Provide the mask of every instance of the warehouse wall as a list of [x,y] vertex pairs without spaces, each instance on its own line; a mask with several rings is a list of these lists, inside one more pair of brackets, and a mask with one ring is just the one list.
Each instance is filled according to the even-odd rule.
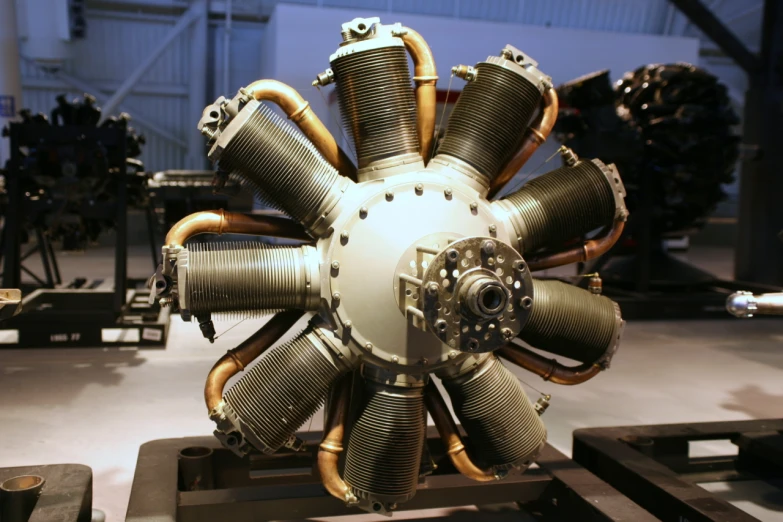
[[[73,77],[98,89],[94,94],[107,98],[164,38],[177,20],[177,16],[133,15],[103,11],[88,12],[87,38],[72,42],[74,58],[66,63],[58,73],[46,72],[30,61],[22,60],[23,106],[48,114],[53,107],[57,94],[66,93],[71,97],[79,97],[83,93],[59,77],[64,73],[67,78]],[[149,170],[182,168],[185,158],[188,133],[198,133],[193,125],[188,102],[189,91],[190,35],[187,29],[163,53],[119,108],[136,117],[132,124],[147,137],[142,159]],[[260,61],[258,57],[265,26],[257,23],[234,22],[231,34],[230,84],[232,89],[258,78],[260,73]],[[210,55],[218,58],[208,70],[213,81],[208,86],[209,97],[222,92],[224,29],[218,22],[211,22],[209,33]]]
[[[615,77],[651,59],[669,61],[685,58],[679,51],[668,53],[666,49],[681,49],[682,39],[672,35],[700,36],[666,0],[293,0],[301,7],[323,8],[315,14],[313,35],[293,25],[279,32],[274,24],[264,23],[279,4],[276,0],[232,0],[235,19],[230,37],[229,92],[261,76],[275,76],[279,58],[292,55],[279,46],[288,38],[296,43],[304,54],[283,65],[301,69],[302,78],[294,82],[318,108],[320,97],[310,86],[311,77],[328,65],[328,55],[339,41],[338,23],[357,15],[379,15],[385,20],[400,20],[420,28],[434,48],[445,81],[447,67],[460,61],[474,62],[498,51],[498,46],[512,41],[529,51],[558,82],[572,78],[572,73],[610,66]],[[192,0],[87,0],[87,38],[73,42],[73,59],[59,72],[92,86],[106,99],[171,30],[181,13],[192,4]],[[193,105],[188,105],[191,31],[183,32],[143,77],[120,108],[136,116],[134,125],[146,135],[148,143],[142,156],[150,170],[184,167],[188,138],[193,135]],[[23,61],[24,106],[47,112],[52,108],[55,95],[66,92],[75,97],[83,92],[50,73],[46,73]],[[223,77],[224,14],[227,0],[210,0],[209,44],[207,102],[225,91]],[[708,2],[722,18],[742,26],[741,38],[754,33],[758,18],[757,0],[739,6],[719,0]],[[689,60],[703,65],[726,80],[740,109],[744,90],[745,75],[726,58],[701,59],[688,51]],[[566,28],[586,31],[562,41],[560,31]],[[321,116],[334,126],[321,105]],[[695,46],[693,38],[683,45]]]

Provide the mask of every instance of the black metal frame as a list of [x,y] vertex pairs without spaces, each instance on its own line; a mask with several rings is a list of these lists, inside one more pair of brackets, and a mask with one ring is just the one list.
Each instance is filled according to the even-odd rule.
[[3,468],[0,468],[0,483],[8,479],[24,475],[37,475],[43,477],[45,481],[44,485],[29,520],[31,522],[89,522],[92,518],[92,470],[87,466],[76,464],[58,464]]
[[757,152],[745,159],[742,167],[735,274],[736,279],[769,284],[783,285],[783,243],[777,240],[777,235],[783,228],[783,207],[780,203],[780,195],[783,191],[783,180],[778,171],[783,159],[783,150],[779,145],[779,137],[783,132],[783,109],[780,102],[783,92],[783,78],[780,73],[780,63],[783,53],[783,0],[765,0],[760,54],[754,55],[709,10],[700,0],[669,0],[709,37],[748,74],[750,87],[746,93],[743,138],[746,149]]
[[[141,447],[133,483],[126,522],[141,522],[155,519],[182,522],[196,522],[220,520],[245,521],[281,520],[365,514],[355,508],[349,508],[326,492],[320,482],[315,464],[320,431],[298,434],[306,443],[304,452],[281,451],[274,455],[254,455],[249,459],[241,459],[222,447],[213,437],[196,437],[150,441]],[[502,481],[479,483],[463,477],[449,463],[439,439],[430,430],[429,450],[440,467],[434,473],[421,479],[420,487],[414,499],[400,506],[401,511],[514,502],[540,520],[621,521],[648,522],[656,519],[611,487],[547,444],[538,463],[540,469],[532,469],[523,474],[512,473]],[[188,447],[206,447],[214,450],[207,466],[215,489],[189,491],[180,487],[182,469],[178,464],[178,453]],[[481,513],[481,520],[490,519],[492,515]]]
[[[741,480],[783,479],[783,419],[761,420],[580,429],[574,432],[573,451],[574,460],[633,500],[661,520],[676,522],[749,522],[758,520],[724,500],[700,487],[696,483]],[[739,454],[713,457],[689,457],[689,441],[729,440],[739,447]]]
[[[36,251],[40,251],[47,281],[39,280],[43,287],[25,296],[22,305],[22,313],[2,323],[0,332],[17,331],[16,342],[13,335],[4,335],[0,348],[137,346],[150,347],[165,346],[168,327],[169,310],[148,302],[149,291],[130,289],[127,274],[127,220],[128,198],[126,163],[126,130],[118,127],[53,126],[30,123],[11,123],[10,130],[11,157],[7,166],[6,184],[8,197],[3,235],[3,285],[7,288],[21,288],[22,261]],[[53,250],[43,230],[36,226],[38,245],[22,255],[20,241],[24,212],[39,213],[52,206],[50,202],[30,202],[21,192],[21,179],[26,175],[20,150],[20,144],[40,141],[67,145],[77,140],[86,140],[102,144],[112,153],[108,155],[108,176],[117,176],[115,199],[109,202],[92,202],[90,213],[114,219],[116,235],[113,291],[95,289],[102,281],[87,284],[85,280],[76,280],[65,288],[54,288],[62,282]],[[122,329],[120,336],[110,341],[105,338],[107,329]]]

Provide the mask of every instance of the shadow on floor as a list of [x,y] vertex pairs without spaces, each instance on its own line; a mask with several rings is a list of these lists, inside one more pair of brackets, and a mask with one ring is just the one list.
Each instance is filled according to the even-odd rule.
[[32,349],[23,351],[17,350],[0,351],[0,393],[8,400],[40,407],[68,405],[87,385],[96,384],[106,387],[119,386],[124,377],[119,370],[123,368],[138,367],[146,361],[136,350],[96,349],[58,351]]

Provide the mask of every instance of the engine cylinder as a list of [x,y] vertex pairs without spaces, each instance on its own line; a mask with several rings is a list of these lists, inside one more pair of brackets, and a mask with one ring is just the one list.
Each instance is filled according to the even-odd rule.
[[387,504],[407,501],[415,495],[417,485],[425,434],[426,414],[422,387],[406,388],[389,386],[367,381],[362,402],[350,434],[346,456],[344,476],[356,497],[371,502],[369,511],[380,511],[385,508],[380,503]]
[[599,362],[604,355],[610,358],[618,342],[623,324],[618,304],[604,296],[596,295],[577,287],[559,281],[533,279],[533,302],[529,318],[519,334],[519,338],[536,348],[582,362]]
[[225,394],[221,412],[227,417],[228,425],[219,423],[218,437],[229,447],[245,454],[249,449],[248,444],[265,453],[272,453],[285,444],[293,435],[322,405],[330,386],[349,369],[330,349],[325,346],[311,329],[307,329],[294,339],[271,350],[233,386]]
[[419,155],[419,140],[416,125],[416,108],[407,55],[401,39],[388,36],[375,39],[380,44],[367,48],[375,40],[364,40],[343,47],[330,58],[344,125],[351,133],[358,158],[358,169],[365,169],[393,157],[410,154]]
[[583,235],[614,220],[618,213],[625,210],[623,199],[624,188],[616,171],[597,160],[586,161],[582,160],[571,166],[563,166],[528,182],[519,190],[503,199],[502,203],[509,211],[520,241],[519,250],[524,254],[545,246],[554,245]]
[[485,464],[500,470],[516,467],[525,467],[538,455],[546,440],[546,431],[517,378],[492,354],[477,371],[460,377],[442,380],[452,402],[453,408],[467,434],[472,454]]
[[333,208],[340,196],[338,186],[339,174],[317,151],[315,147],[296,129],[277,115],[265,104],[251,99],[223,129],[210,153],[210,159],[218,161],[220,169],[227,172],[267,205],[285,212],[311,230],[316,227],[323,215]]
[[194,315],[217,313],[224,317],[255,316],[283,309],[315,310],[319,302],[319,279],[317,255],[312,246],[290,247],[275,247],[249,241],[222,243],[195,243],[189,246],[186,254],[180,252],[178,264],[178,280],[180,296],[180,307]]
[[454,157],[475,168],[487,184],[496,177],[520,147],[529,123],[542,97],[543,87],[534,74],[513,61],[491,56],[487,61],[477,64],[475,68],[477,72],[475,79],[466,84],[456,103],[449,119],[445,134],[438,148],[438,155]]

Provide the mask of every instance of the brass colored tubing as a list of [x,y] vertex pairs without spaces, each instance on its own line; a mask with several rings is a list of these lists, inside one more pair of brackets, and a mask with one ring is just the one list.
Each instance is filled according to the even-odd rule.
[[485,482],[499,479],[493,471],[478,467],[471,459],[459,434],[458,429],[446,405],[444,400],[433,381],[429,381],[425,388],[425,403],[439,433],[452,463],[457,470],[465,476],[476,481]]
[[413,79],[416,85],[417,121],[417,130],[420,142],[420,152],[425,164],[429,161],[432,150],[436,116],[436,86],[438,77],[434,58],[429,46],[419,33],[407,27],[403,27],[402,40],[414,63],[414,75]]
[[558,97],[554,88],[549,88],[543,95],[540,112],[533,124],[530,126],[520,149],[504,168],[499,175],[492,180],[487,198],[493,198],[508,183],[529,159],[542,143],[546,141],[554,126],[557,118],[559,107]]
[[323,157],[343,175],[355,181],[356,177],[356,168],[345,153],[339,146],[332,135],[314,112],[308,102],[304,100],[295,89],[279,81],[268,79],[264,79],[252,83],[246,87],[245,91],[259,101],[269,101],[277,104],[298,127],[313,144]]
[[323,485],[330,494],[344,502],[350,502],[352,495],[349,488],[340,476],[338,468],[339,455],[343,450],[343,442],[345,427],[345,420],[350,398],[351,385],[353,374],[349,374],[338,381],[330,395],[326,418],[324,424],[324,437],[319,446],[317,458],[317,464]]
[[528,262],[528,266],[531,271],[536,271],[559,266],[576,262],[583,262],[597,257],[608,251],[617,241],[620,237],[624,229],[625,221],[617,218],[613,223],[610,229],[604,234],[597,238],[585,241],[582,245],[565,251],[537,257],[532,257]]
[[593,363],[586,363],[572,367],[565,366],[553,359],[549,359],[529,350],[517,345],[507,345],[497,351],[498,355],[538,375],[547,381],[562,385],[573,385],[580,384],[594,377],[604,369],[600,365]]
[[206,404],[210,415],[221,402],[224,388],[230,378],[242,370],[271,346],[297,322],[303,315],[305,311],[297,310],[289,310],[277,313],[253,335],[236,347],[230,350],[217,361],[208,375],[205,385],[204,395]]
[[182,247],[187,240],[196,235],[207,233],[220,234],[228,233],[258,235],[304,240],[312,240],[303,227],[290,219],[259,215],[252,215],[230,212],[221,209],[198,212],[188,215],[175,224],[168,233],[165,240],[165,246]]

